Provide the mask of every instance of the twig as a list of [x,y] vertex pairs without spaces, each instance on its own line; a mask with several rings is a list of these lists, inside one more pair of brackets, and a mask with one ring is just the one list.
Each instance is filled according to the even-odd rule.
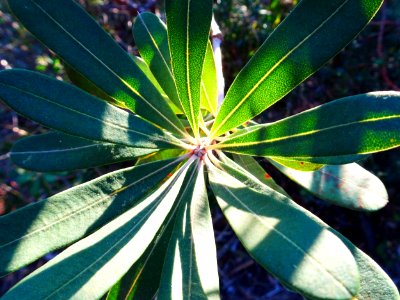
[[218,88],[218,108],[221,106],[224,99],[225,79],[224,81],[222,62],[222,56],[221,45],[223,38],[222,32],[221,31],[213,15],[211,26],[211,37],[215,60],[217,76]]

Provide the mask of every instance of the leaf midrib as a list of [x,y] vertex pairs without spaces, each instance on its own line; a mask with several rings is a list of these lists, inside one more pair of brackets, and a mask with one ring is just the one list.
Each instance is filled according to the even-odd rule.
[[285,55],[262,77],[244,97],[228,114],[211,133],[213,137],[228,120],[242,105],[253,93],[266,79],[268,77],[278,68],[281,63],[282,63],[308,40],[317,32],[337,14],[350,0],[345,0],[338,8],[313,31],[308,35],[299,43]]

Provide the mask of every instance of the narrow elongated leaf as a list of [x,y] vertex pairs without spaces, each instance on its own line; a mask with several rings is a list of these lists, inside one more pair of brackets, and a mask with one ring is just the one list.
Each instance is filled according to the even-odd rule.
[[287,196],[288,196],[281,186],[277,185],[275,181],[261,166],[253,157],[244,155],[233,155],[233,158],[235,162],[239,165],[245,170],[250,173],[260,181],[264,184],[277,191]]
[[69,80],[75,85],[80,88],[89,93],[112,104],[122,108],[127,109],[127,108],[124,103],[118,100],[111,97],[106,93],[77,71],[68,65],[69,64],[64,63],[64,67]]
[[166,10],[168,30],[168,38],[171,56],[173,73],[177,87],[180,100],[185,113],[187,116],[195,135],[198,136],[198,120],[200,109],[200,102],[202,71],[209,36],[212,13],[212,0],[195,1],[187,0],[168,0],[166,3]]
[[130,300],[153,299],[158,291],[162,273],[162,269],[161,267],[164,263],[169,241],[171,238],[172,231],[174,226],[174,222],[176,214],[167,217],[167,224],[162,227],[152,243],[141,257],[132,267],[124,277],[119,280],[108,293],[106,300]]
[[217,76],[213,50],[211,43],[212,42],[208,42],[203,68],[202,74],[201,89],[201,99],[200,97],[201,108],[203,108],[210,112],[216,117],[217,112],[218,100],[218,80]]
[[297,183],[318,197],[331,203],[352,209],[364,211],[375,211],[385,206],[388,201],[388,197],[387,192],[382,182],[374,175],[355,163],[345,165],[333,166],[327,166],[315,172],[304,172],[291,169],[275,163],[274,165],[284,174]]
[[22,24],[42,42],[61,57],[69,65],[118,102],[122,102],[127,107],[144,118],[172,132],[183,136],[187,135],[175,115],[165,102],[161,95],[125,51],[121,49],[103,29],[73,0],[50,1],[44,0],[13,0],[8,2],[12,11]]
[[359,285],[358,270],[353,256],[344,244],[324,226],[318,223],[317,218],[281,194],[276,192],[271,189],[269,195],[265,192],[261,194],[245,185],[231,176],[208,163],[210,183],[221,209],[244,246],[255,260],[290,288],[298,291],[307,297],[313,299],[352,299],[358,293]]
[[[221,169],[225,170],[231,174],[234,177],[245,184],[245,185],[258,191],[261,193],[263,193],[265,185],[274,190],[286,196],[288,196],[286,192],[278,185],[275,182],[268,174],[264,171],[264,176],[261,176],[261,172],[259,169],[260,174],[251,170],[250,171],[243,167],[239,164],[232,160],[222,153],[220,153],[219,157],[221,161],[217,163]],[[252,169],[256,169],[253,164],[257,162],[251,162],[251,165],[248,165],[248,167],[252,167]],[[270,189],[266,189],[267,193]],[[265,174],[269,176],[266,177]],[[243,160],[246,161],[246,159]]]
[[382,4],[383,0],[334,0],[322,3],[318,0],[302,0],[293,11],[268,38],[245,67],[239,74],[230,88],[222,105],[212,129],[212,136],[216,137],[236,127],[257,115],[282,98],[334,56],[356,36],[372,18]]
[[202,165],[198,169],[197,175],[193,177],[184,190],[182,197],[185,201],[181,205],[178,212],[172,236],[168,248],[167,254],[162,273],[160,289],[158,295],[158,299],[219,299],[219,285],[215,243],[210,210],[207,197],[207,191],[204,178],[203,167]]
[[98,99],[69,84],[35,72],[14,69],[0,72],[0,99],[16,111],[21,114],[48,127],[73,135],[97,141],[101,141],[141,148],[173,148],[180,143],[177,139],[151,124],[134,115]]
[[68,248],[55,258],[28,276],[6,294],[2,299],[28,299],[33,300],[51,298],[61,298],[68,299],[73,297],[77,299],[96,299],[101,297],[117,280],[123,276],[136,261],[140,258],[154,238],[168,215],[179,203],[175,201],[183,184],[190,162],[150,196],[117,218],[87,237]]
[[172,71],[171,60],[168,43],[167,29],[164,23],[156,15],[146,12],[138,15],[133,26],[133,35],[141,56],[147,64],[157,80],[165,92],[171,100],[178,108],[182,108],[179,98]]
[[309,162],[302,160],[297,160],[290,158],[284,158],[274,157],[268,160],[272,162],[272,163],[275,162],[275,166],[277,164],[293,169],[306,172],[309,171],[315,171],[320,169],[325,166],[322,164],[314,164],[316,163]]
[[169,149],[165,150],[162,150],[152,154],[146,156],[141,158],[140,157],[136,164],[142,164],[146,163],[151,162],[162,160],[170,159],[171,158],[175,158],[184,154],[185,151],[182,151],[182,149]]
[[179,160],[168,160],[116,171],[105,175],[89,182],[70,189],[34,204],[23,208],[7,215],[0,217],[0,264],[0,276],[16,270],[49,252],[71,243],[87,235],[108,222],[128,209],[148,193],[178,165]]
[[349,159],[361,159],[362,155],[394,148],[400,146],[400,93],[394,92],[376,92],[339,99],[277,122],[263,125],[258,125],[243,129],[228,137],[215,147],[231,152],[260,156],[295,157],[296,160],[305,159],[315,163],[328,164],[340,164]]
[[134,159],[141,156],[147,155],[156,151],[155,149],[135,148],[107,143],[99,143],[65,134],[58,132],[53,132],[24,138],[14,144],[10,152],[10,157],[14,163],[20,167],[31,170],[41,172],[52,172],[67,171],[90,168]]

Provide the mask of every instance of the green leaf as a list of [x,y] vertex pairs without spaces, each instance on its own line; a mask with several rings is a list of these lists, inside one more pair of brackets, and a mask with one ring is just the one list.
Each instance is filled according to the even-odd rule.
[[379,265],[366,254],[355,246],[347,239],[339,233],[333,230],[332,230],[345,244],[350,249],[356,261],[360,274],[360,289],[355,299],[362,300],[400,300],[400,295],[396,286],[387,274],[383,271]]
[[315,172],[304,172],[291,169],[275,163],[274,164],[281,172],[313,194],[318,197],[333,204],[356,210],[367,211],[374,211],[380,209],[386,205],[388,201],[388,194],[382,182],[374,175],[355,163],[345,165],[333,166],[327,166]]
[[[147,77],[157,89],[163,97],[164,101],[168,104],[175,114],[183,114],[182,109],[175,105],[165,93],[164,91],[153,74],[149,67],[143,59],[139,57],[135,56],[131,56],[132,58],[139,67]],[[181,119],[179,123],[182,123]]]
[[273,189],[287,196],[288,196],[281,186],[279,186],[271,176],[264,169],[257,161],[257,160],[250,156],[242,155],[233,155],[233,160],[240,166],[245,170],[250,173],[259,180],[259,181]]
[[188,0],[169,0],[165,2],[168,30],[168,38],[171,56],[173,72],[180,100],[185,113],[190,123],[196,138],[199,134],[198,130],[199,128],[198,120],[200,111],[200,102],[202,71],[207,45],[209,38],[213,2],[210,0],[194,1]]
[[238,131],[213,147],[235,153],[259,156],[285,158],[293,157],[297,160],[303,159],[318,164],[344,164],[362,158],[363,155],[398,147],[400,142],[400,93],[394,92],[376,92],[339,99],[274,123],[253,126]]
[[218,89],[216,68],[213,51],[212,47],[211,42],[208,42],[203,68],[202,74],[201,89],[201,94],[200,99],[201,107],[212,113],[215,117],[217,114]]
[[153,240],[166,218],[179,204],[176,200],[192,161],[189,161],[176,175],[172,177],[150,196],[89,236],[69,247],[55,258],[31,274],[10,290],[3,298],[4,300],[11,299],[27,299],[34,300],[55,298],[98,299],[119,280],[142,255]]
[[116,171],[102,176],[87,183],[77,186],[46,199],[6,215],[0,217],[0,267],[0,275],[16,270],[49,252],[76,241],[97,229],[139,202],[140,198],[147,194],[179,164],[180,160],[168,160]]
[[173,219],[176,214],[167,217],[167,224],[163,225],[152,243],[140,258],[131,268],[112,288],[107,295],[106,300],[130,300],[153,299],[159,288],[162,271],[161,267],[163,264],[174,225]]
[[277,166],[277,164],[293,169],[305,172],[311,171],[315,171],[320,169],[325,166],[322,164],[317,164],[310,162],[309,162],[302,160],[296,160],[292,158],[291,159],[285,158],[274,157],[268,160],[272,163],[276,162],[273,164]]
[[184,154],[185,152],[180,149],[165,149],[167,150],[162,150],[144,157],[138,159],[137,164],[142,164],[146,163],[151,162],[162,160],[170,159],[171,158],[175,158]]
[[175,148],[180,142],[171,135],[168,135],[160,129],[134,115],[98,99],[69,84],[35,72],[14,69],[0,72],[0,99],[16,111],[21,114],[48,127],[73,135],[97,141],[108,142],[141,148]]
[[221,107],[211,131],[212,137],[218,136],[242,124],[263,111],[282,98],[334,56],[356,36],[372,18],[382,4],[383,0],[331,0],[323,4],[318,0],[303,0],[269,37],[239,74],[231,86]]
[[167,30],[165,24],[155,15],[149,12],[145,12],[141,14],[139,13],[135,21],[132,29],[136,44],[141,56],[147,64],[164,91],[175,105],[181,109],[181,105],[177,91],[174,78],[172,72],[170,52],[169,53]]
[[219,170],[208,162],[209,178],[212,189],[225,216],[244,246],[258,263],[289,287],[312,299],[351,299],[357,294],[359,287],[359,277],[356,263],[351,253],[341,241],[325,227],[319,224],[318,218],[299,206],[289,199],[281,194],[272,190],[262,194],[250,188],[226,173]]
[[62,58],[69,65],[118,102],[122,102],[127,107],[144,118],[172,132],[184,136],[188,135],[175,115],[165,102],[161,95],[140,69],[123,49],[119,47],[111,37],[74,1],[70,0],[58,1],[36,0],[13,0],[8,2],[12,11],[23,25],[42,42]]
[[170,240],[165,261],[163,267],[160,288],[157,299],[219,299],[219,284],[215,242],[212,224],[210,209],[208,202],[206,185],[205,185],[203,165],[198,168],[197,176],[193,176],[183,192],[182,198],[186,201],[182,202],[178,212],[172,236]]
[[95,85],[85,77],[77,71],[76,71],[71,67],[67,64],[65,63],[64,65],[66,73],[68,77],[68,78],[73,84],[87,92],[114,105],[118,106],[122,108],[127,109],[127,108],[123,102],[118,101],[118,100],[111,97],[106,93]]
[[124,161],[133,160],[137,157],[147,155],[156,151],[155,149],[135,148],[107,143],[99,143],[57,132],[53,132],[24,138],[15,143],[10,152],[10,157],[14,163],[20,167],[31,170],[41,172],[52,172],[67,171],[90,168]]
[[261,166],[251,157],[247,156],[234,156],[234,161],[233,161],[221,152],[222,153],[218,153],[221,162],[216,161],[216,164],[219,164],[220,168],[227,171],[229,173],[234,177],[249,187],[254,189],[262,193],[265,185],[274,190],[288,197],[287,193],[278,185],[275,182],[269,174],[265,172]]

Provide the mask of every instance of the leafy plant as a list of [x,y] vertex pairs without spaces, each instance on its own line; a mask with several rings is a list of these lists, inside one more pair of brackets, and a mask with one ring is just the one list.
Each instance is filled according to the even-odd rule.
[[65,171],[139,159],[138,165],[113,172],[1,217],[0,222],[0,270],[3,275],[18,269],[51,251],[71,245],[55,258],[28,276],[8,292],[2,299],[99,298],[107,293],[107,299],[150,299],[156,295],[158,299],[219,298],[216,252],[208,196],[209,189],[242,243],[255,260],[288,287],[311,299],[400,299],[396,287],[380,267],[348,240],[315,216],[292,201],[251,156],[265,157],[286,175],[325,200],[353,209],[377,210],[386,204],[387,195],[381,181],[354,162],[374,152],[400,146],[400,92],[378,92],[343,98],[274,123],[258,124],[248,121],[282,98],[332,57],[354,38],[372,18],[381,5],[381,0],[335,0],[322,3],[315,0],[303,0],[270,36],[240,73],[230,88],[221,107],[217,107],[217,80],[209,36],[212,8],[212,0],[166,0],[167,27],[154,14],[144,13],[137,17],[133,31],[142,59],[128,56],[73,0],[9,0],[9,6],[20,21],[67,64],[69,77],[79,88],[34,72],[14,69],[0,72],[0,98],[19,113],[56,131],[26,138],[16,143],[10,154],[14,162],[21,167],[42,172]]

